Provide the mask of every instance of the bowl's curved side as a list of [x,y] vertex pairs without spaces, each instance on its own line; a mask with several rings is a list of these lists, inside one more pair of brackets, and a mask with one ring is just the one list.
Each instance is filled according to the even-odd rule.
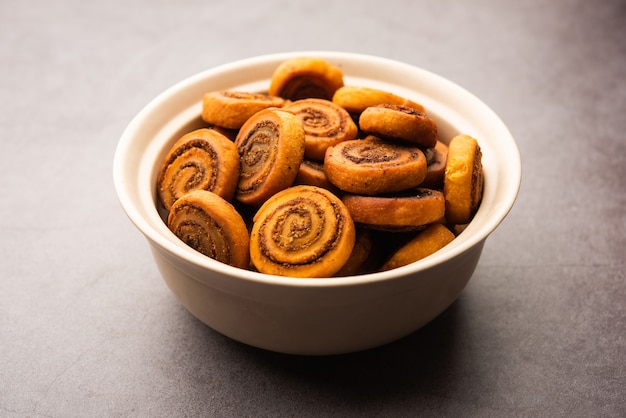
[[[466,285],[476,268],[483,246],[483,241],[459,256],[454,263],[441,264],[421,272],[419,277],[406,276],[391,283],[373,282],[357,287],[323,288],[284,287],[266,283],[257,283],[241,292],[226,292],[223,287],[206,285],[195,277],[206,273],[193,264],[185,263],[155,245],[151,247],[157,266],[165,282],[177,299],[194,316],[215,330],[235,340],[255,347],[288,354],[311,355],[334,355],[364,350],[386,344],[408,335],[430,322],[453,303]],[[214,273],[216,281],[233,279]]]

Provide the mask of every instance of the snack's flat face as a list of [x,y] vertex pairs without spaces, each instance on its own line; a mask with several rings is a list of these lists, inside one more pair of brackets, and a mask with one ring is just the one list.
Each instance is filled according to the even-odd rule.
[[165,209],[169,210],[177,199],[194,190],[206,190],[211,191],[229,200],[233,197],[239,176],[240,162],[236,147],[227,137],[215,130],[209,129],[200,129],[189,133],[180,138],[172,147],[164,160],[158,180],[157,188],[160,201]]
[[327,100],[331,100],[336,90],[343,86],[343,72],[337,67],[326,60],[314,57],[296,57],[283,62],[277,67],[272,76],[269,88],[269,94],[275,96],[279,96],[289,100],[297,100],[311,98],[318,98]]
[[240,131],[235,142],[241,159],[241,168],[235,198],[244,204],[259,205],[276,193],[292,185],[298,172],[298,169],[304,158],[305,136],[302,125],[293,114],[278,110],[269,109],[258,112],[248,119]]
[[296,277],[331,277],[346,263],[352,252],[355,240],[355,228],[349,213],[341,201],[327,190],[313,186],[294,186],[275,195],[266,202],[255,215],[250,244],[251,260],[255,267],[263,273]]
[[361,140],[345,141],[327,149],[324,165],[325,171],[331,183],[343,191],[357,194],[374,195],[405,190],[418,186],[426,178],[427,164],[426,159],[420,148],[404,146],[376,138]]
[[327,148],[346,140],[351,140],[356,138],[358,132],[358,128],[347,111],[330,101],[321,99],[302,99],[286,105],[283,109],[295,115],[302,122],[305,132],[305,158],[315,161],[323,161]]
[[185,195],[177,200],[172,207],[168,217],[168,226],[172,232],[190,247],[203,254],[218,261],[241,268],[249,268],[249,236],[244,220],[232,205],[219,196],[211,192],[202,190],[196,190]]

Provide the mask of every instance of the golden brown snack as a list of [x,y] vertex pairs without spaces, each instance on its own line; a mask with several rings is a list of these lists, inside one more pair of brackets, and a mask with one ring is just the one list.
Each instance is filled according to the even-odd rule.
[[259,205],[276,193],[292,185],[304,156],[305,139],[303,125],[293,114],[277,109],[265,109],[257,113],[247,120],[240,130],[235,141],[236,147],[241,157],[241,166],[235,198],[242,203],[253,205]]
[[441,223],[435,223],[430,225],[425,229],[418,233],[416,237],[397,250],[381,267],[381,271],[385,271],[406,265],[422,259],[434,253],[452,241],[455,237],[453,233]]
[[450,228],[453,233],[457,236],[460,234],[467,228],[468,224],[452,224],[454,225],[449,225]]
[[390,104],[381,104],[367,108],[360,114],[359,123],[360,128],[363,132],[394,140],[405,141],[423,148],[434,147],[439,139],[437,122],[425,114],[410,107]]
[[476,139],[467,135],[457,135],[450,142],[448,148],[448,156],[445,171],[443,191],[446,203],[446,218],[449,223],[456,224],[466,224],[472,219],[478,209],[482,198],[483,186],[482,153],[479,145]]
[[429,224],[442,221],[445,214],[445,203],[443,193],[439,191],[422,188],[418,188],[406,192],[388,195],[370,196],[347,194],[342,197],[342,201],[348,209],[354,222],[367,225],[373,229],[405,231],[420,229]]
[[307,160],[305,159],[301,164],[297,175],[294,181],[294,185],[310,185],[324,188],[332,192],[336,195],[341,194],[341,191],[328,180],[324,171],[323,163]]
[[313,186],[293,186],[274,195],[261,206],[255,217],[250,239],[250,254],[253,265],[261,272],[274,275],[298,277],[331,277],[344,265],[350,256],[355,242],[355,227],[348,211],[340,200],[327,190]]
[[333,96],[332,101],[353,115],[360,115],[366,108],[383,104],[390,104],[410,107],[421,112],[425,112],[424,106],[411,100],[405,98],[383,90],[367,87],[346,85],[338,89]]
[[189,193],[177,200],[171,208],[168,218],[168,227],[176,236],[189,246],[201,253],[218,261],[240,268],[249,268],[249,236],[244,220],[231,204],[216,194],[205,190],[197,190]]
[[189,133],[180,138],[172,147],[167,154],[163,162],[157,181],[157,191],[159,199],[164,208],[169,210],[174,201],[190,191],[199,189],[212,191],[227,200],[232,200],[239,177],[240,158],[235,145],[225,136],[216,130],[204,128]]
[[296,100],[308,98],[318,98],[330,100],[337,89],[343,86],[343,74],[341,70],[329,62],[323,59],[315,57],[295,57],[284,61],[276,68],[272,76],[268,93],[273,96],[279,96],[289,100]]
[[285,104],[285,100],[280,97],[257,93],[229,91],[214,91],[206,93],[203,97],[202,111],[201,115],[203,120],[208,123],[217,126],[229,129],[239,129],[248,118],[259,111],[271,107],[281,107]]
[[355,139],[358,132],[358,128],[347,111],[332,102],[328,100],[322,99],[309,98],[295,101],[284,106],[283,110],[293,113],[302,122],[305,132],[305,159],[321,161],[324,159],[325,152],[328,147],[343,141]]
[[357,228],[355,242],[354,246],[349,258],[339,271],[335,275],[336,277],[357,275],[358,274],[363,274],[368,272],[368,267],[367,262],[372,250],[373,244],[371,234],[369,230],[364,228]]
[[419,187],[437,189],[441,189],[443,186],[443,182],[448,152],[448,146],[441,141],[437,141],[436,146],[429,148],[423,150],[427,161],[427,172],[426,177]]
[[425,179],[427,167],[426,159],[420,148],[396,144],[379,138],[371,137],[363,140],[344,141],[327,149],[324,164],[324,170],[330,182],[342,190],[350,193],[368,195],[374,195],[382,193],[391,193],[406,190],[417,186]]

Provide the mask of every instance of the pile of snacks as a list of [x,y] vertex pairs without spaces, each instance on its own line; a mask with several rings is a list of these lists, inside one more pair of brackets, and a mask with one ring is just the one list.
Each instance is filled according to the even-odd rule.
[[430,255],[453,240],[456,232],[471,221],[481,201],[483,188],[482,155],[477,140],[465,134],[440,140],[437,124],[420,104],[386,91],[365,87],[344,85],[342,71],[331,63],[315,57],[297,57],[281,63],[274,72],[267,93],[228,91],[213,91],[204,93],[201,115],[206,127],[188,133],[176,141],[165,157],[157,182],[158,203],[167,211],[167,224],[171,231],[189,246],[209,257],[236,267],[277,275],[296,277],[327,277],[363,274],[400,267]]

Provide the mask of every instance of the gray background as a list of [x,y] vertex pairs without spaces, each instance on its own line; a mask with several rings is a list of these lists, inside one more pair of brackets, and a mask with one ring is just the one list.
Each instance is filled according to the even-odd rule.
[[[626,179],[626,2],[618,0],[404,1],[158,1],[0,0],[0,417],[175,416],[626,416],[626,285],[624,281]],[[523,182],[517,204],[500,229],[489,238],[476,273],[456,303],[429,325],[401,341],[373,350],[344,356],[311,358],[281,355],[244,346],[209,329],[190,316],[169,292],[155,268],[145,240],[123,214],[112,185],[112,159],[118,139],[128,122],[147,102],[170,85],[209,67],[261,54],[296,50],[337,50],[377,55],[410,63],[449,78],[481,98],[499,114],[517,139],[523,160]]]

